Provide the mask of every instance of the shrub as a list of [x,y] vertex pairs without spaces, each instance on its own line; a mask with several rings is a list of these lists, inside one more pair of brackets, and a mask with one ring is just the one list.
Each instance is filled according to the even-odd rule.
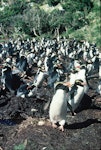
[[56,6],[59,2],[60,4],[60,0],[48,0],[49,7],[50,6]]

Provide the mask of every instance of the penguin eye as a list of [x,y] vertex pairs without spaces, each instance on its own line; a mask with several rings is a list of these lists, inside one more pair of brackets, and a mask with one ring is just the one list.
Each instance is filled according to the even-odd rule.
[[83,81],[81,80],[76,80],[75,83],[77,85],[83,86],[83,83],[82,85]]
[[76,85],[78,82],[79,84],[84,82],[80,79],[81,80],[77,80],[75,81]]

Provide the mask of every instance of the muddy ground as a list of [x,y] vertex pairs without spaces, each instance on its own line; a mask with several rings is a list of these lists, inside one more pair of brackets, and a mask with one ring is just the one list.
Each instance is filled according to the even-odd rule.
[[[63,132],[58,129],[53,129],[49,120],[48,111],[48,109],[44,110],[45,106],[47,103],[52,97],[53,92],[51,89],[41,88],[38,90],[38,94],[36,96],[29,98],[18,98],[14,96],[10,95],[9,91],[6,95],[1,95],[0,100],[0,150],[100,150],[101,148],[101,97],[95,92],[96,88],[96,87],[93,89],[89,89],[89,91],[87,95],[85,95],[81,103],[79,108],[76,111],[77,115],[72,117],[71,113],[67,113],[67,123],[65,126],[65,131]],[[92,84],[94,87],[94,83],[92,80]]]

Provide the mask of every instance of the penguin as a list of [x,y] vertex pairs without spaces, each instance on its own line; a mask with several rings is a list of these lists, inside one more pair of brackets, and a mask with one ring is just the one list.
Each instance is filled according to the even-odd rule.
[[101,96],[101,79],[98,84],[97,90],[97,94],[98,92]]
[[68,86],[65,85],[61,83],[60,83],[56,85],[55,90],[55,94],[53,96],[52,100],[50,104],[49,111],[49,117],[52,124],[53,128],[56,128],[57,127],[57,123],[59,123],[59,129],[62,131],[64,131],[64,126],[66,122],[67,108],[67,94],[69,90]]
[[79,68],[77,68],[76,80],[79,80],[80,79],[85,83],[84,88],[84,92],[86,95],[89,89],[89,84],[88,83],[86,71],[86,67],[83,65]]
[[93,74],[94,66],[94,65],[91,60],[90,60],[86,62],[87,73],[87,77],[89,75],[91,75]]
[[[101,58],[98,60],[100,61],[99,64],[99,74],[98,72],[99,76],[99,79],[101,79]],[[101,56],[100,55],[100,57],[101,57]]]
[[97,90],[96,89],[97,93],[99,93],[101,96],[101,52],[99,55],[99,62],[100,60],[99,67],[99,72],[98,75],[99,73],[99,78]]
[[33,87],[32,88],[28,94],[28,98],[29,97],[36,95],[37,91],[37,89],[41,87],[43,82],[46,77],[47,76],[45,71],[43,70],[41,69],[43,68],[39,68],[35,76],[33,84],[29,87]]
[[16,93],[16,97],[20,97],[25,98],[27,96],[28,92],[27,88],[28,86],[26,83],[24,84],[25,83],[21,84],[19,88],[18,88]]
[[[84,88],[84,87],[86,83],[82,80],[81,79],[77,79],[76,81],[75,79],[75,82],[71,89],[71,91],[69,91],[69,96],[68,101],[69,103],[72,107],[73,111],[75,111],[79,105],[85,93]],[[67,112],[71,111],[70,110],[68,106],[67,108]]]
[[49,87],[51,88],[54,87],[55,82],[60,80],[60,77],[58,72],[57,71],[57,67],[54,67],[54,65],[52,71],[50,71],[50,73],[48,77],[48,84],[47,82],[48,86]]
[[43,69],[45,68],[40,67],[37,72],[34,80],[34,84],[37,88],[42,86],[43,80],[45,79],[46,75],[45,71]]
[[4,66],[3,70],[2,68],[2,73],[1,80],[3,87],[3,89],[7,88],[11,93],[14,93],[12,80],[13,76],[12,78],[12,71],[11,67],[6,65],[7,66]]
[[28,68],[27,58],[25,56],[21,56],[21,57],[18,63],[17,64],[17,68],[23,73],[21,74],[26,74],[26,72]]

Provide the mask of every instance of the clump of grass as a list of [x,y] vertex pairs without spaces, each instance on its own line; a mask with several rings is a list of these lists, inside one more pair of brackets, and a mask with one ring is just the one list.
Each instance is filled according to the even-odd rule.
[[15,145],[14,148],[14,150],[25,150],[25,145],[23,144],[18,144],[20,145]]
[[101,32],[101,27],[100,23],[101,19],[100,16],[101,18],[100,13],[100,8],[101,10],[100,1],[98,0],[95,1],[93,1],[94,5],[94,6],[91,12],[85,17],[89,20],[89,24],[87,25],[86,25],[80,29],[74,31],[70,33],[69,32],[69,36],[70,38],[74,38],[74,37],[78,39],[83,39],[89,41],[91,43],[96,43],[98,48],[100,49],[101,47],[101,41],[100,43],[101,39],[101,34],[100,36]]

